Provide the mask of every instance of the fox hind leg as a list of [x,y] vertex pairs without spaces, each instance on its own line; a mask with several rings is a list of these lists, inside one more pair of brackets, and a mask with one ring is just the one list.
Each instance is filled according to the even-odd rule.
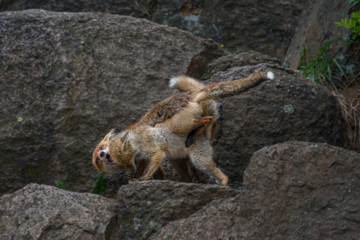
[[193,181],[192,176],[190,172],[189,165],[189,160],[188,158],[174,159],[170,158],[169,161],[176,171],[180,176],[180,181],[183,182],[191,182]]
[[228,177],[218,168],[217,168],[215,163],[213,160],[213,150],[211,145],[208,139],[203,135],[201,135],[194,144],[189,147],[190,159],[194,166],[198,169],[202,171],[210,176],[215,178],[218,183],[224,186],[228,185]]
[[[210,142],[212,142],[216,129],[216,124],[213,120],[213,117],[211,116],[206,116],[199,119],[196,119],[197,123],[198,126],[189,133],[185,142],[185,146],[188,147],[190,147],[196,140],[198,136],[199,136],[205,131],[214,123],[211,131]],[[215,125],[215,130],[214,128]]]
[[207,116],[200,118],[198,121],[199,127],[200,127],[197,133],[197,136],[201,135],[213,122],[213,117],[211,116]]
[[165,173],[162,167],[160,166],[155,172],[153,175],[154,179],[159,180],[165,180]]
[[189,106],[185,108],[183,108],[180,112],[176,114],[171,118],[167,120],[166,121],[169,128],[173,133],[183,136],[187,136],[191,131],[200,126],[202,126],[210,122],[213,122],[213,116],[206,116],[202,117],[203,111],[200,104],[190,103],[189,102]]

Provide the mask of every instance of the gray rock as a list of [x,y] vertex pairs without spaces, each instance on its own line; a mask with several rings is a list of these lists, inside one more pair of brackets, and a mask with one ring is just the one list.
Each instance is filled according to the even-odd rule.
[[360,168],[360,155],[356,152],[321,143],[293,142],[288,142],[261,149],[254,154],[245,174],[243,194],[230,198],[212,202],[189,217],[177,220],[169,223],[155,234],[150,239],[288,239],[358,239],[360,235],[360,180],[359,176]]
[[256,203],[252,206],[260,210],[257,223],[262,225],[256,234],[266,236],[266,234],[275,238],[279,236],[288,236],[293,238],[322,239],[357,239],[360,235],[360,180],[359,176],[360,170],[360,153],[321,143],[293,142],[288,142],[262,149],[254,154],[244,176],[244,194],[246,201]]
[[[55,178],[63,181],[71,190],[90,192],[98,174],[90,163],[91,153],[98,142],[112,127],[122,128],[137,120],[154,104],[175,92],[167,87],[168,78],[175,75],[184,74],[199,78],[205,74],[211,78],[210,82],[240,78],[261,70],[275,71],[276,79],[262,84],[239,96],[232,97],[222,101],[222,117],[219,123],[218,136],[215,143],[216,161],[229,177],[231,186],[239,187],[246,167],[253,152],[265,146],[290,140],[325,142],[335,145],[341,145],[342,118],[340,110],[334,97],[321,86],[313,84],[291,71],[277,66],[278,62],[275,58],[249,51],[235,56],[229,55],[219,58],[223,53],[217,45],[210,41],[199,39],[186,32],[134,18],[107,14],[79,13],[57,13],[40,10],[30,10],[21,12],[5,12],[0,14],[0,28],[2,32],[0,63],[1,95],[0,103],[1,123],[0,147],[1,161],[0,165],[1,193],[13,191],[31,182],[53,184]],[[123,173],[107,177],[107,197],[115,193],[120,185],[127,183],[129,176]],[[171,168],[166,168],[167,178],[177,179]],[[209,179],[199,177],[201,182]]]
[[[298,67],[301,52],[304,46],[308,49],[309,56],[317,54],[320,46],[324,40],[349,36],[349,32],[342,28],[337,27],[334,23],[348,16],[350,8],[348,1],[326,0],[314,0],[298,1],[294,0],[284,1],[260,1],[255,4],[250,0],[230,0],[226,1],[212,0],[201,0],[183,1],[165,0],[151,1],[147,0],[125,1],[103,0],[75,1],[67,0],[59,1],[9,0],[3,0],[0,4],[0,11],[19,10],[38,8],[56,11],[85,12],[102,12],[126,15],[147,19],[157,23],[167,25],[189,31],[198,36],[213,39],[233,52],[238,52],[245,49],[251,49],[277,57],[287,66],[294,68]],[[334,45],[339,46],[339,42]]]
[[[161,26],[145,20],[110,14],[52,12],[41,10],[28,10],[17,12],[1,12],[0,17],[0,116],[0,183],[0,193],[14,191],[31,182],[54,184],[54,178],[63,181],[69,189],[84,192],[90,192],[98,174],[91,163],[91,154],[96,145],[111,128],[123,128],[136,121],[153,105],[173,93],[168,87],[168,80],[172,75],[187,74],[196,77],[201,77],[207,69],[209,61],[222,55],[223,51],[213,42],[195,37],[190,33],[166,26]],[[129,178],[125,173],[107,179],[107,196],[114,194],[120,185],[126,183]]]
[[222,201],[225,199],[236,196],[239,192],[233,189],[216,185],[202,184],[197,184],[181,183],[169,181],[149,181],[145,182],[130,182],[130,184],[122,186],[118,191],[117,198],[119,204],[118,213],[117,228],[111,239],[146,239],[155,233],[169,222],[188,217],[202,208],[206,208],[208,204],[214,201]]
[[116,200],[87,193],[76,193],[58,189],[54,187],[34,184],[28,185],[14,193],[0,196],[0,239],[7,239],[284,239],[357,239],[360,235],[360,164],[360,154],[327,144],[292,141],[263,148],[254,154],[244,176],[244,183],[242,191],[216,185],[206,184],[181,183],[169,181],[158,181],[132,182],[119,188]]
[[111,234],[113,229],[111,225],[115,223],[116,212],[115,209],[117,204],[115,200],[106,198],[92,194],[83,194],[63,190],[50,186],[34,184],[30,184],[11,194],[7,194],[0,197],[0,239],[75,239],[107,239]]
[[301,1],[296,1],[292,0],[284,1],[258,1],[255,5],[253,0],[229,0],[225,1],[215,0],[200,0],[184,1],[162,0],[158,2],[157,7],[149,8],[152,11],[151,16],[152,20],[161,24],[166,24],[190,31],[199,36],[213,39],[217,42],[224,45],[225,48],[233,52],[238,52],[242,50],[251,49],[273,56],[275,56],[282,60],[284,57],[288,46],[295,32],[301,13],[311,4],[311,0]]
[[348,13],[350,12],[350,6],[349,1],[325,0],[316,0],[305,10],[302,13],[295,32],[288,47],[284,60],[284,65],[288,66],[294,69],[296,69],[300,63],[301,53],[304,47],[307,49],[307,60],[319,53],[319,49],[325,40],[335,40],[332,44],[331,48],[327,50],[333,54],[341,48],[343,53],[345,52],[345,46],[344,38],[350,38],[350,32],[344,28],[336,26],[335,22],[341,21],[341,19],[348,17]]
[[290,0],[286,1],[260,1],[255,3],[251,0],[229,0],[225,1],[215,0],[193,0],[189,1],[181,0],[162,0],[152,1],[146,0],[128,1],[124,0],[120,1],[108,0],[100,1],[96,0],[80,1],[62,0],[64,1],[38,0],[3,0],[0,6],[0,11],[19,10],[39,8],[55,11],[88,12],[89,11],[122,14],[149,19],[157,23],[167,25],[189,31],[200,37],[211,38],[220,43],[225,45],[225,48],[235,51],[250,48],[283,59],[294,34],[302,13],[313,6],[313,2],[309,0],[303,1]]

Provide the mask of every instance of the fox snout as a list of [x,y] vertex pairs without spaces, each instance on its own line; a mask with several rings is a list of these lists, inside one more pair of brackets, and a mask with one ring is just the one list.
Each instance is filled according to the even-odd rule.
[[101,161],[103,162],[108,159],[110,158],[109,150],[108,146],[107,148],[101,151],[100,150],[99,156]]
[[112,158],[109,152],[109,148],[107,147],[106,149],[102,150],[99,154],[100,161],[106,164],[110,165],[115,164],[115,163]]
[[[101,151],[100,153],[100,157],[103,162],[104,160],[104,158],[106,154],[104,151]],[[110,155],[109,154],[109,156],[110,156]]]

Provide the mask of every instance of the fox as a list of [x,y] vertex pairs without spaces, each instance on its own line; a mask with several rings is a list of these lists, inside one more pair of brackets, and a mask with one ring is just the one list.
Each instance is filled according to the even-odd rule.
[[245,78],[232,81],[226,81],[203,86],[197,80],[184,76],[179,76],[170,80],[170,87],[176,87],[185,91],[169,97],[158,103],[152,108],[138,121],[119,133],[117,133],[113,130],[107,134],[107,145],[100,146],[100,152],[96,148],[93,155],[93,164],[102,162],[106,159],[110,159],[120,167],[124,168],[130,173],[136,172],[136,164],[135,159],[137,156],[148,161],[147,166],[142,175],[138,180],[147,180],[154,175],[155,171],[161,171],[161,165],[165,159],[169,159],[171,163],[181,161],[184,159],[189,158],[194,167],[215,179],[217,183],[226,186],[228,183],[228,177],[218,168],[213,160],[213,150],[211,142],[216,128],[216,117],[217,112],[213,110],[213,104],[220,99],[239,94],[253,87],[266,80],[273,80],[275,75],[271,72],[257,72]]
[[[123,171],[123,168],[115,162],[109,153],[109,139],[114,133],[116,129],[112,129],[98,144],[93,152],[92,161],[93,164],[98,171],[108,173],[118,173]],[[180,76],[177,78],[173,78],[170,80],[169,87],[178,89],[179,91],[191,93],[199,91],[205,87],[204,84],[192,78],[185,76]],[[190,172],[189,163],[189,158],[185,158],[183,159],[169,159],[170,163],[180,176],[180,181],[185,182],[192,182],[193,180]],[[213,141],[216,130],[216,122],[219,116],[218,107],[218,103],[212,100],[202,102],[203,114],[205,116],[212,116],[213,120],[211,128],[210,141]],[[163,121],[166,117],[163,111],[156,111],[152,108],[142,120],[142,123],[146,123],[154,126],[154,123]],[[132,180],[137,179],[141,177],[146,168],[148,163],[147,159],[143,159],[135,158],[136,171],[132,173]],[[154,174],[154,179],[165,180],[165,174],[161,166]],[[189,145],[194,136],[187,138],[187,144]],[[134,127],[140,123],[130,124],[127,129]],[[166,113],[178,110],[168,110],[172,105],[170,104],[167,108]],[[179,106],[175,106],[176,109]]]

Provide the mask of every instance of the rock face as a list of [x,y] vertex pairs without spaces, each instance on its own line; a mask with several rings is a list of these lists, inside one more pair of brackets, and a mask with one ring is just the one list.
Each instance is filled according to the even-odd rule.
[[86,193],[77,193],[61,190],[54,187],[34,184],[29,185],[14,193],[5,195],[0,198],[0,239],[7,239],[285,239],[357,239],[360,235],[360,154],[327,144],[292,141],[263,148],[254,154],[245,173],[242,191],[216,185],[159,181],[130,182],[119,189],[116,200]]
[[344,41],[339,39],[350,37],[349,32],[344,28],[337,27],[335,23],[348,16],[348,14],[350,7],[349,1],[325,0],[317,0],[312,3],[310,7],[303,12],[298,24],[294,35],[288,47],[284,61],[284,65],[288,66],[295,69],[298,67],[300,60],[302,49],[306,47],[308,56],[315,56],[319,51],[319,49],[325,40],[333,40],[338,39],[332,44],[332,48],[335,48],[337,52],[339,47],[344,46]]
[[359,168],[360,154],[325,144],[298,142],[288,142],[262,149],[254,154],[245,174],[243,195],[220,201],[214,201],[187,218],[171,222],[154,235],[150,239],[167,239],[170,235],[172,239],[281,239],[285,237],[289,239],[357,239],[360,235],[360,187]]
[[118,191],[117,198],[119,205],[117,214],[118,214],[117,228],[111,239],[146,239],[168,223],[179,219],[186,218],[213,201],[221,201],[230,197],[236,196],[239,192],[231,188],[208,184],[195,184],[181,183],[169,181],[149,181],[147,182],[131,182],[130,184],[122,186]]
[[157,23],[167,25],[189,31],[198,36],[213,39],[219,43],[224,44],[227,49],[237,52],[241,49],[249,48],[269,55],[278,57],[287,66],[297,69],[302,48],[306,47],[311,54],[316,54],[323,41],[329,39],[334,39],[338,37],[348,36],[348,32],[338,27],[333,23],[348,16],[350,8],[348,1],[325,0],[287,1],[260,1],[255,4],[250,0],[232,0],[228,1],[210,0],[193,0],[189,1],[159,0],[118,1],[110,0],[99,1],[95,0],[74,2],[69,0],[53,1],[3,0],[0,4],[0,11],[29,9],[38,8],[54,11],[87,12],[102,12],[126,15],[147,19]]
[[334,22],[346,17],[349,7],[347,1],[338,1],[314,0],[298,1],[294,0],[282,1],[260,1],[256,2],[249,0],[232,0],[228,1],[212,0],[183,0],[179,1],[169,0],[159,0],[117,1],[111,0],[99,1],[95,0],[85,1],[75,1],[65,0],[60,2],[52,1],[3,0],[0,4],[0,11],[39,8],[55,11],[88,12],[103,12],[127,15],[148,19],[160,24],[168,25],[189,31],[200,37],[211,38],[233,51],[239,51],[239,49],[250,48],[279,58],[292,66],[298,63],[301,48],[305,45],[315,53],[323,40],[331,35],[336,37],[338,32],[343,30],[336,28]]
[[115,221],[116,211],[115,212],[116,201],[92,194],[84,194],[66,191],[51,186],[31,184],[11,194],[3,195],[0,199],[0,219],[1,223],[0,230],[0,239],[105,239],[109,237],[112,229],[112,225]]
[[[354,239],[360,236],[360,207],[359,203],[360,195],[360,167],[359,163],[360,157],[358,153],[325,144],[297,142],[289,142],[262,149],[255,153],[246,171],[244,178],[244,194],[249,202],[256,202],[255,206],[262,207],[260,213],[263,219],[259,223],[264,224],[257,234],[264,235],[270,230],[269,236],[294,236],[302,236],[309,239],[322,239],[331,238]],[[269,219],[277,224],[271,224]]]
[[266,81],[258,86],[240,95],[222,100],[221,115],[218,138],[215,146],[216,160],[220,166],[229,177],[230,186],[239,186],[242,180],[244,171],[253,153],[263,147],[291,140],[318,142],[326,142],[333,145],[341,145],[342,127],[342,121],[341,112],[335,97],[322,86],[314,84],[295,73],[287,69],[276,68],[277,60],[252,51],[233,56],[225,56],[214,61],[210,69],[211,82],[238,79],[259,71],[270,70],[275,73],[275,81]]
[[[139,119],[151,106],[171,93],[167,81],[172,75],[187,74],[200,78],[207,68],[207,63],[223,54],[221,49],[211,41],[199,39],[189,33],[143,20],[129,17],[107,14],[79,13],[58,13],[39,10],[28,10],[19,12],[4,12],[0,14],[0,50],[0,96],[0,132],[0,193],[14,191],[31,182],[53,184],[55,178],[63,181],[70,190],[89,192],[94,184],[97,174],[91,163],[91,153],[96,145],[109,130],[114,127],[123,128]],[[119,185],[127,182],[128,176],[122,174],[108,180],[108,192],[115,192]]]
[[[0,73],[1,87],[0,112],[1,116],[0,153],[0,193],[14,191],[31,182],[53,184],[55,179],[61,179],[70,190],[90,192],[96,179],[97,173],[91,163],[91,153],[96,145],[109,130],[115,127],[122,128],[136,121],[154,104],[177,91],[168,89],[168,79],[173,75],[186,74],[198,78],[203,76],[212,78],[206,83],[240,78],[262,70],[275,72],[276,80],[265,82],[245,93],[222,101],[222,117],[219,122],[219,129],[215,145],[216,161],[229,177],[231,186],[239,188],[246,167],[253,152],[265,146],[290,140],[325,142],[335,145],[341,145],[341,112],[334,97],[321,86],[312,84],[290,70],[279,67],[277,59],[250,51],[235,56],[225,55],[219,47],[211,41],[200,39],[186,32],[135,18],[106,14],[80,13],[58,13],[39,10],[28,10],[20,12],[5,12],[0,14],[1,43]],[[127,183],[129,177],[123,172],[107,179],[107,197],[115,193],[120,185]],[[169,179],[177,179],[170,168],[166,172]]]

